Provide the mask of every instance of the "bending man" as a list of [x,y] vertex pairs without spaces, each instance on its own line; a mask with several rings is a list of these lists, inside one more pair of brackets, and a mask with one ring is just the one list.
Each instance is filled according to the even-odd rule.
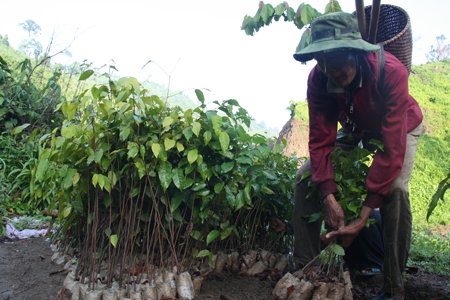
[[[344,247],[348,247],[363,228],[373,209],[380,208],[385,251],[384,270],[384,293],[375,299],[403,299],[403,288],[402,273],[406,265],[410,247],[412,218],[409,199],[408,184],[411,175],[417,142],[423,132],[421,111],[417,103],[408,93],[408,74],[406,69],[396,57],[385,51],[385,64],[379,63],[377,51],[379,46],[370,44],[362,40],[358,31],[356,18],[352,14],[344,13],[332,13],[314,19],[311,25],[312,44],[293,55],[296,60],[304,62],[314,59],[318,62],[309,75],[307,92],[310,126],[309,143],[310,159],[298,170],[296,178],[294,224],[295,243],[294,255],[299,263],[306,264],[319,253],[320,235],[320,221],[308,224],[306,219],[299,216],[320,212],[325,205],[325,224],[330,231],[325,237],[329,239],[340,236]],[[361,211],[361,217],[345,227],[343,210],[336,200],[335,195],[338,191],[334,182],[334,175],[330,154],[336,145],[346,150],[354,149],[360,139],[364,141],[373,138],[381,140],[384,144],[384,150],[376,153],[368,175],[366,185],[368,193]],[[319,188],[323,200],[310,198],[306,199],[308,189],[306,181],[299,181],[306,171],[311,171],[314,184]],[[353,134],[354,139],[342,141],[338,137],[337,125],[338,121],[342,126],[340,133],[347,131]]]

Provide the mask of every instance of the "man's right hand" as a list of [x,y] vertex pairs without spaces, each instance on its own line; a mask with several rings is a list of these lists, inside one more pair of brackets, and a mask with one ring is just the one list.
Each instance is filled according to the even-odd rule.
[[286,224],[277,218],[271,218],[270,224],[269,227],[269,231],[273,232],[278,233],[282,232],[286,230]]
[[337,202],[333,194],[328,194],[324,199],[325,211],[325,215],[324,219],[327,231],[335,231],[340,229],[344,227],[345,223],[345,217],[344,212],[341,206]]

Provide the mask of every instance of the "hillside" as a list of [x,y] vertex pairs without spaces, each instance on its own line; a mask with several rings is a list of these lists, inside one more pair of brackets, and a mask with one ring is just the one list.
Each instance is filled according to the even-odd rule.
[[[426,223],[426,217],[428,206],[432,196],[435,192],[439,183],[450,172],[450,134],[450,114],[448,108],[450,104],[450,60],[446,59],[439,62],[435,62],[413,67],[409,80],[409,92],[417,100],[424,114],[424,125],[427,131],[421,138],[416,152],[415,167],[410,183],[411,207],[416,225]],[[306,151],[308,143],[308,110],[306,100],[291,104],[290,110],[294,112],[294,116],[288,121],[280,134],[280,138],[287,138],[288,144],[286,150],[290,153],[297,152],[297,156],[308,156]],[[446,225],[450,224],[450,202],[445,203],[441,202],[430,218],[431,223]],[[296,128],[291,124],[299,124]],[[297,130],[295,132],[289,130]]]

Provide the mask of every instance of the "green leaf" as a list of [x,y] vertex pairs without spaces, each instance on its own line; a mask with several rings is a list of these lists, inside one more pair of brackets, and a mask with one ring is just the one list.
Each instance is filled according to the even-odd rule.
[[198,99],[202,104],[203,105],[205,100],[204,95],[202,91],[198,89],[197,90],[196,88],[195,93]]
[[174,147],[176,143],[175,141],[168,138],[167,138],[165,139],[164,140],[165,149],[166,151]]
[[225,228],[221,233],[221,240],[223,240],[227,238],[233,231],[234,226],[232,226]]
[[222,173],[226,173],[232,170],[234,166],[234,161],[226,163],[224,163],[221,165]]
[[39,160],[39,161],[36,173],[36,178],[37,180],[42,182],[45,176],[45,174],[49,166],[48,158],[43,160]]
[[246,201],[245,200],[245,196],[243,190],[240,190],[237,195],[236,198],[236,206],[235,210],[237,211],[238,210],[244,206]]
[[215,115],[211,116],[213,127],[214,130],[217,135],[223,130],[221,130],[222,124],[222,117],[218,115]]
[[103,151],[102,149],[98,149],[94,151],[94,159],[96,163],[99,163],[100,162],[103,155]]
[[191,125],[190,127],[186,128],[182,131],[187,140],[189,141],[193,134]]
[[98,182],[98,174],[94,174],[92,178],[92,182],[94,187],[96,187],[96,186]]
[[76,102],[72,102],[74,103],[69,104],[67,110],[67,117],[69,121],[75,116],[77,109],[78,103]]
[[263,7],[260,14],[262,19],[263,19],[263,22],[267,24],[268,19],[272,16],[275,10],[274,9],[272,5],[267,3]]
[[14,128],[12,132],[12,134],[16,135],[20,133],[26,128],[32,124],[30,124],[26,123],[22,125]]
[[278,4],[275,8],[275,15],[280,16],[283,14],[286,9],[285,5],[283,4],[285,3],[282,3]]
[[176,168],[172,170],[173,176],[173,178],[172,178],[175,185],[178,189],[183,190],[184,188],[185,179],[183,174],[183,170],[179,168]]
[[191,164],[197,160],[198,155],[198,151],[197,149],[193,149],[188,152],[188,158],[187,156],[189,164]]
[[328,4],[326,5],[325,10],[325,14],[328,14],[334,12],[338,12],[342,11],[342,10],[338,2],[339,1],[334,0],[330,0]]
[[[78,182],[79,178],[79,174],[78,174],[76,169],[69,169],[67,172],[63,182],[63,187],[66,189],[68,189],[74,185]],[[75,177],[77,178],[74,178]],[[74,183],[75,181],[75,184]]]
[[239,136],[243,142],[248,142],[246,141],[250,140],[250,137],[245,130],[241,125],[238,125],[237,131]]
[[227,150],[229,146],[230,140],[229,136],[225,131],[221,131],[219,135],[219,141],[223,152],[224,154]]
[[264,142],[266,141],[264,137],[259,136],[256,136],[252,137],[252,142],[256,144],[266,143]]
[[115,234],[110,236],[110,241],[111,243],[114,247],[115,249],[118,241],[118,237],[117,234]]
[[261,165],[252,165],[254,166],[250,166],[247,170],[247,174],[253,179],[257,177],[260,174],[264,167]]
[[221,191],[225,183],[226,182],[219,182],[221,183],[217,183],[214,187],[215,194],[216,192],[218,195]]
[[262,192],[266,194],[275,194],[270,188],[266,187],[262,187],[261,189],[261,193]]
[[169,126],[173,123],[173,119],[170,117],[166,117],[163,121],[163,127],[165,127]]
[[193,191],[198,191],[206,187],[207,186],[205,182],[199,182],[201,183],[196,183],[192,188]]
[[314,10],[311,5],[307,4],[305,4],[301,10],[301,20],[304,25],[310,24],[314,16]]
[[320,212],[318,213],[314,213],[310,215],[304,215],[301,217],[308,218],[308,223],[311,223],[317,221],[322,218],[323,218],[324,214]]
[[226,194],[226,198],[230,206],[233,210],[236,204],[236,199],[233,193],[229,187],[227,185],[225,188]]
[[210,254],[209,250],[205,249],[201,251],[195,256],[198,257],[204,257],[209,255]]
[[76,126],[74,125],[69,125],[71,126],[63,127],[61,130],[61,135],[66,138],[69,139],[76,135]]
[[288,21],[293,21],[295,18],[295,14],[296,14],[295,10],[291,7],[289,7],[289,9],[287,11],[287,17]]
[[184,198],[184,194],[180,192],[178,192],[172,197],[171,202],[171,212],[173,213],[179,206],[182,202]]
[[159,154],[161,150],[161,146],[157,143],[153,143],[151,147],[152,151],[156,158],[158,158]]
[[72,211],[72,205],[71,207],[70,205],[66,207],[63,212],[63,217],[66,218],[69,216]]
[[181,152],[184,150],[184,147],[182,143],[177,142],[177,149],[180,153]]
[[273,170],[263,170],[263,174],[267,177],[267,179],[271,180],[275,180],[278,179],[278,178],[275,171]]
[[210,141],[212,137],[212,135],[211,131],[207,131],[203,134],[205,146],[208,145],[208,144]]
[[185,178],[184,185],[183,189],[186,189],[190,187],[194,182],[195,181],[191,178]]
[[194,124],[192,128],[193,133],[194,133],[198,138],[199,134],[201,128],[201,124],[197,122],[197,123]]
[[220,232],[216,230],[212,230],[207,236],[207,245],[208,245],[215,239],[220,235]]
[[201,233],[200,232],[195,230],[196,231],[192,231],[190,234],[190,236],[196,240],[197,240],[201,237]]
[[300,180],[301,181],[302,181],[307,178],[311,176],[311,171],[307,171],[309,172],[305,172],[302,176]]
[[158,170],[158,175],[162,186],[164,191],[165,192],[169,186],[172,180],[172,165],[169,163],[165,162],[165,163],[160,164]]
[[334,244],[333,249],[333,251],[336,255],[343,256],[345,255],[345,251],[344,250],[340,245],[336,244]]
[[88,70],[84,72],[80,75],[79,80],[80,81],[81,81],[88,79],[93,73],[94,75],[94,71],[92,70]]
[[75,210],[80,213],[83,213],[83,202],[79,201],[72,201],[72,205]]

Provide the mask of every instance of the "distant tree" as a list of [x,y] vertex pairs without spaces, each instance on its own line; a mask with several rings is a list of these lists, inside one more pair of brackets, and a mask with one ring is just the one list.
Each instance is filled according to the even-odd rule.
[[23,23],[19,23],[19,27],[20,25],[24,30],[28,32],[30,38],[32,33],[35,36],[40,34],[41,28],[37,23],[32,20],[28,19]]
[[447,39],[446,38],[444,34],[441,35],[436,37],[437,41],[436,49],[432,44],[430,52],[426,54],[426,55],[428,62],[439,61],[443,59],[448,58],[450,57],[450,45],[448,44],[444,44],[444,41]]
[[0,44],[2,44],[8,47],[10,46],[8,39],[8,34],[4,34],[6,35],[3,38],[0,34]]
[[31,57],[31,56],[35,58],[37,60],[42,52],[43,52],[43,48],[40,42],[33,38],[30,40],[23,40],[19,46],[19,50]]

